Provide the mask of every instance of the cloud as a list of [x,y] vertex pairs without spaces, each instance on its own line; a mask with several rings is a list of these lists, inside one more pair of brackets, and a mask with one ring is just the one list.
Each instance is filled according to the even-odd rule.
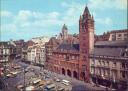
[[3,17],[11,17],[12,15],[12,13],[8,11],[0,11],[0,16]]
[[106,19],[105,17],[105,24],[108,25],[112,25],[113,23],[112,19],[107,17]]
[[122,10],[127,9],[127,7],[128,1],[126,0],[116,0],[115,3],[116,1],[115,6],[117,8],[122,9],[124,9]]
[[[61,7],[65,10],[61,12],[56,11],[48,12],[43,12],[28,10],[20,10],[14,14],[13,12],[7,11],[1,11],[2,20],[6,19],[6,17],[11,17],[8,23],[6,24],[2,24],[2,31],[5,33],[7,33],[7,31],[12,33],[16,33],[17,35],[24,34],[24,35],[28,33],[44,33],[46,30],[51,32],[52,31],[57,27],[61,27],[65,22],[68,27],[69,25],[69,30],[71,27],[71,29],[75,28],[75,30],[78,30],[79,25],[78,24],[79,18],[82,14],[86,5],[84,4],[86,3],[80,3],[72,0],[72,2],[70,3],[65,2],[61,2]],[[127,0],[89,0],[88,4],[89,10],[90,8],[90,13],[94,15],[94,18],[96,22],[96,24],[104,26],[110,26],[116,22],[112,20],[114,19],[111,19],[111,16],[102,16],[102,15],[107,9],[111,9],[110,11],[111,13],[111,10],[116,9],[121,10],[125,10],[127,6]],[[102,11],[99,13],[97,13],[97,10]],[[41,32],[36,32],[39,31]],[[58,31],[60,31],[59,29]],[[101,16],[103,17],[100,17]]]
[[17,14],[16,18],[23,21],[26,21],[33,16],[33,13],[31,11],[27,10],[22,10],[20,12],[19,10],[18,16]]
[[89,0],[89,3],[88,3],[92,10],[93,9],[97,9],[101,10],[108,9],[117,9],[122,10],[127,9],[127,0]]
[[70,6],[69,5],[68,3],[64,2],[63,3],[62,1],[61,6],[66,7]]
[[[41,29],[43,30],[47,28],[62,24],[62,21],[60,20],[59,19],[60,14],[59,13],[54,11],[55,12],[46,13],[38,12],[27,10],[19,10],[21,11],[17,12],[18,13],[14,15],[16,16],[13,16],[11,20],[11,25],[9,22],[5,24],[1,24],[2,28],[3,29],[1,29],[3,33],[9,32],[13,33],[17,33],[15,32],[19,33],[27,31],[30,31],[35,29],[35,31]],[[7,18],[2,18],[2,20],[4,20]]]
[[27,10],[21,10],[21,12],[20,10],[16,16],[15,16],[14,20],[14,24],[17,24],[18,26],[23,28],[24,27],[43,27],[41,28],[45,27],[49,27],[55,25],[55,24],[59,24],[60,22],[58,18],[59,18],[60,14],[58,12],[54,12],[46,13],[38,12]]
[[66,8],[66,10],[63,14],[63,16],[62,21],[67,24],[67,25],[71,27],[72,26],[78,26],[78,23],[80,15],[82,14],[84,9],[85,5],[78,3],[74,2],[70,3],[70,4],[66,2],[62,2],[61,5],[62,7]]
[[60,14],[57,12],[52,12],[48,14],[48,18],[55,19],[57,19],[58,18]]
[[3,33],[14,32],[12,33],[16,32],[17,28],[15,24],[3,24],[1,25],[1,29],[2,31],[1,32]]
[[108,17],[104,18],[96,18],[95,21],[100,24],[107,26],[111,26],[113,23],[112,19]]

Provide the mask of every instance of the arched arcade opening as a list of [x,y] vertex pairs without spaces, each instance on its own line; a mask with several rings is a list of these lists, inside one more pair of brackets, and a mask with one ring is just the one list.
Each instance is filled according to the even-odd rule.
[[73,78],[74,78],[78,79],[78,75],[76,71],[73,71]]
[[81,72],[80,77],[81,75],[82,80],[86,81],[85,80],[85,72]]
[[72,75],[70,70],[68,68],[67,73],[67,75],[71,77]]
[[62,68],[62,74],[65,75],[65,70],[66,69]]

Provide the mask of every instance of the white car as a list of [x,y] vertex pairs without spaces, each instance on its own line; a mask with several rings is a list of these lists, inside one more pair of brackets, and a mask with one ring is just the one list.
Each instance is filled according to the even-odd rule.
[[22,85],[17,85],[17,87],[16,88],[21,91],[23,91],[24,86]]
[[66,85],[67,87],[70,83],[70,81],[66,80],[62,80],[62,84]]
[[56,79],[56,82],[60,82],[60,79]]
[[14,75],[9,73],[10,74],[5,75],[8,77],[14,77]]
[[69,83],[63,82],[61,83],[64,84],[64,85],[69,86]]

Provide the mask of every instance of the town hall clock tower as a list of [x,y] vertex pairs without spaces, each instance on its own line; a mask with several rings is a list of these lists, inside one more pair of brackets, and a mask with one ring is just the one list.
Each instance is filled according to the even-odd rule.
[[79,68],[79,78],[80,80],[84,80],[85,82],[89,82],[89,78],[91,77],[89,77],[90,73],[89,66],[90,68],[89,64],[90,66],[89,58],[89,54],[93,51],[94,47],[94,22],[93,15],[92,17],[89,11],[87,6],[86,5],[84,12],[82,16],[80,16],[79,23],[79,39],[80,49],[80,53]]

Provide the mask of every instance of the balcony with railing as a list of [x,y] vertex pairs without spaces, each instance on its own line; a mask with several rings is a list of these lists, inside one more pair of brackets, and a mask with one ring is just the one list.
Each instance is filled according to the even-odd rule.
[[95,67],[105,69],[110,69],[110,67],[106,65],[98,65],[100,64],[93,66]]
[[125,64],[122,66],[120,68],[121,71],[127,71],[128,73],[128,62],[127,65]]

